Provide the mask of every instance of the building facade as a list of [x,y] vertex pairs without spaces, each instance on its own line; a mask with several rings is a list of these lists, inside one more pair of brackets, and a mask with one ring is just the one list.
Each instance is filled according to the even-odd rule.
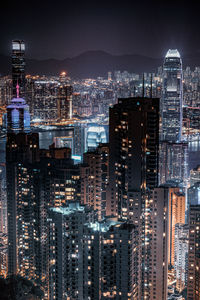
[[165,141],[176,142],[181,140],[182,128],[182,100],[183,96],[182,75],[182,62],[180,54],[177,50],[169,49],[165,57],[163,68],[163,86],[161,102],[161,124],[162,122],[161,131],[161,139]]

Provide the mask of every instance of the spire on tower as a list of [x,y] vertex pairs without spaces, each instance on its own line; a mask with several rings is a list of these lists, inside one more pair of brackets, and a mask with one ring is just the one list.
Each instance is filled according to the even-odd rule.
[[19,85],[17,80],[16,90],[17,94],[17,98],[19,98]]

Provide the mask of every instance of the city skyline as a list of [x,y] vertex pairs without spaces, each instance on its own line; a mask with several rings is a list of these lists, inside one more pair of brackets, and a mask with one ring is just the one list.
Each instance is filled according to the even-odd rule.
[[[183,67],[181,54],[177,48],[169,48],[161,64],[154,72],[134,73],[127,70],[111,69],[106,65],[106,75],[87,79],[73,78],[70,73],[62,71],[58,74],[37,76],[26,73],[26,42],[22,40],[12,40],[11,66],[12,75],[0,76],[0,256],[0,273],[4,285],[10,280],[17,280],[16,286],[23,280],[38,289],[38,299],[43,300],[183,300],[200,300],[200,262],[199,258],[200,218],[200,67]],[[28,293],[21,284],[21,294]]]

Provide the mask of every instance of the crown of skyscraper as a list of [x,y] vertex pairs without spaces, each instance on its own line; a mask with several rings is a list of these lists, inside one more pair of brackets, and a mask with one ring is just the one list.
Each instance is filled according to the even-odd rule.
[[166,57],[180,58],[181,57],[179,51],[176,49],[169,49],[165,57],[168,58]]

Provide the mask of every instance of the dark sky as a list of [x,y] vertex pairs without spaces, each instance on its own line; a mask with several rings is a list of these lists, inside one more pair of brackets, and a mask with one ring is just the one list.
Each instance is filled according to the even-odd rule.
[[162,0],[158,1],[138,1],[134,0],[130,1],[102,1],[98,0],[90,1],[82,0],[80,5],[77,1],[72,0],[60,1],[27,1],[19,0],[11,4],[11,1],[1,1],[8,4],[1,3],[0,18],[0,25],[1,31],[0,40],[0,53],[9,54],[11,40],[16,38],[25,40],[26,44],[26,56],[40,59],[53,57],[61,59],[70,56],[74,56],[88,50],[103,50],[113,54],[140,54],[155,57],[163,57],[168,48],[178,48],[182,54],[200,52],[200,6],[197,1]]

